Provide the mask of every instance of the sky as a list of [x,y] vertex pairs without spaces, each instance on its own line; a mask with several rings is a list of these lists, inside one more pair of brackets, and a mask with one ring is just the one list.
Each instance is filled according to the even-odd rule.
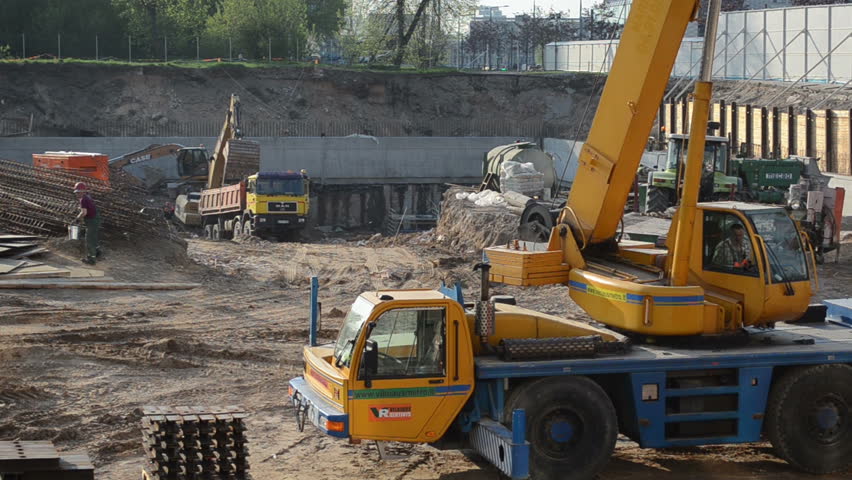
[[577,17],[579,14],[581,2],[584,8],[588,8],[595,2],[592,0],[495,0],[480,0],[480,6],[495,6],[510,5],[500,9],[504,16],[514,16],[515,13],[528,12],[532,12],[533,4],[545,12],[550,10],[570,12],[570,17]]

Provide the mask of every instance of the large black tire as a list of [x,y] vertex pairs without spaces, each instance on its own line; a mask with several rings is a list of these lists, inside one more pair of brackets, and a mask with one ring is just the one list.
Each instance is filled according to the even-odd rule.
[[233,238],[236,240],[242,238],[243,234],[242,226],[242,222],[240,218],[239,217],[234,220],[233,227]]
[[520,386],[511,393],[505,405],[503,423],[510,427],[512,412],[516,409],[524,409],[526,413],[526,438],[530,443],[530,479],[535,480],[588,480],[593,478],[605,468],[615,447],[618,430],[616,413],[611,401],[601,387],[587,377],[577,376],[543,378]]
[[826,474],[844,470],[852,465],[852,368],[848,365],[821,365],[792,370],[775,382],[770,393],[766,414],[766,433],[777,455],[799,469],[815,474]]
[[242,231],[245,238],[246,237],[247,238],[252,236],[254,232],[253,231],[252,226],[251,219],[246,219],[243,225]]
[[654,213],[663,212],[673,205],[669,191],[669,189],[658,188],[649,186],[647,190],[646,213]]
[[214,224],[213,226],[212,224],[211,235],[211,239],[218,242],[218,241],[222,240],[222,231],[219,224]]
[[212,228],[213,226],[209,224],[204,226],[204,236],[206,240],[213,240]]

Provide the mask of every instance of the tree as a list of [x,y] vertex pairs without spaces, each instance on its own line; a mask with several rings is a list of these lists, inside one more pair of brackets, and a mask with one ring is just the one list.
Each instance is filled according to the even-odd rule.
[[160,16],[167,5],[167,0],[112,0],[113,5],[127,23],[132,35],[137,38],[143,40],[143,44],[148,46],[148,53],[153,53],[154,49],[153,44],[161,38],[160,31]]
[[99,34],[101,38],[121,37],[126,27],[124,21],[120,18],[109,0],[79,0],[72,2],[57,0],[1,0],[0,5],[0,39],[9,43],[11,56],[23,55],[21,34],[26,35],[26,50],[27,56],[44,53],[57,53],[57,33],[62,35],[62,57],[74,56],[79,57],[94,56],[94,36]]
[[538,8],[534,14],[525,14],[514,17],[517,28],[517,37],[525,49],[525,57],[530,59],[530,48],[535,56],[535,50],[543,51],[546,44],[559,41],[569,41],[578,39],[580,34],[577,23],[569,19],[567,13],[560,11],[556,12],[552,11],[545,14]]
[[270,41],[274,39],[279,44],[283,44],[284,50],[291,56],[304,51],[308,35],[306,4],[301,0],[224,0],[220,8],[208,21],[207,33],[212,37],[224,42],[231,38],[237,40],[238,50],[254,58],[265,57]]
[[338,33],[342,25],[345,11],[347,6],[346,0],[307,0],[306,4],[307,12],[307,20],[308,28],[317,34],[324,37],[331,37]]
[[625,22],[627,19],[623,10],[615,11],[604,2],[600,1],[589,9],[585,9],[582,20],[584,32],[588,40],[607,40],[619,38]]

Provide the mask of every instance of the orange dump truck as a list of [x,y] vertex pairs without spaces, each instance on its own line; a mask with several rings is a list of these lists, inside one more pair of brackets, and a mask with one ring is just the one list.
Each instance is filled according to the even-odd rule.
[[58,152],[46,152],[42,154],[33,154],[33,165],[36,167],[67,170],[78,175],[89,177],[109,182],[109,159],[107,155],[96,153],[56,151]]

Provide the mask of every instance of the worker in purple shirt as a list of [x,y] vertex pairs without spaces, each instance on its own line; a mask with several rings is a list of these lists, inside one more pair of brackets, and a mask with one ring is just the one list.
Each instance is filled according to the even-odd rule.
[[74,221],[84,220],[86,228],[86,257],[81,260],[86,264],[94,265],[100,250],[98,246],[98,232],[100,224],[100,217],[96,206],[92,198],[89,196],[87,186],[81,182],[77,182],[74,187],[74,192],[80,203],[80,212]]

